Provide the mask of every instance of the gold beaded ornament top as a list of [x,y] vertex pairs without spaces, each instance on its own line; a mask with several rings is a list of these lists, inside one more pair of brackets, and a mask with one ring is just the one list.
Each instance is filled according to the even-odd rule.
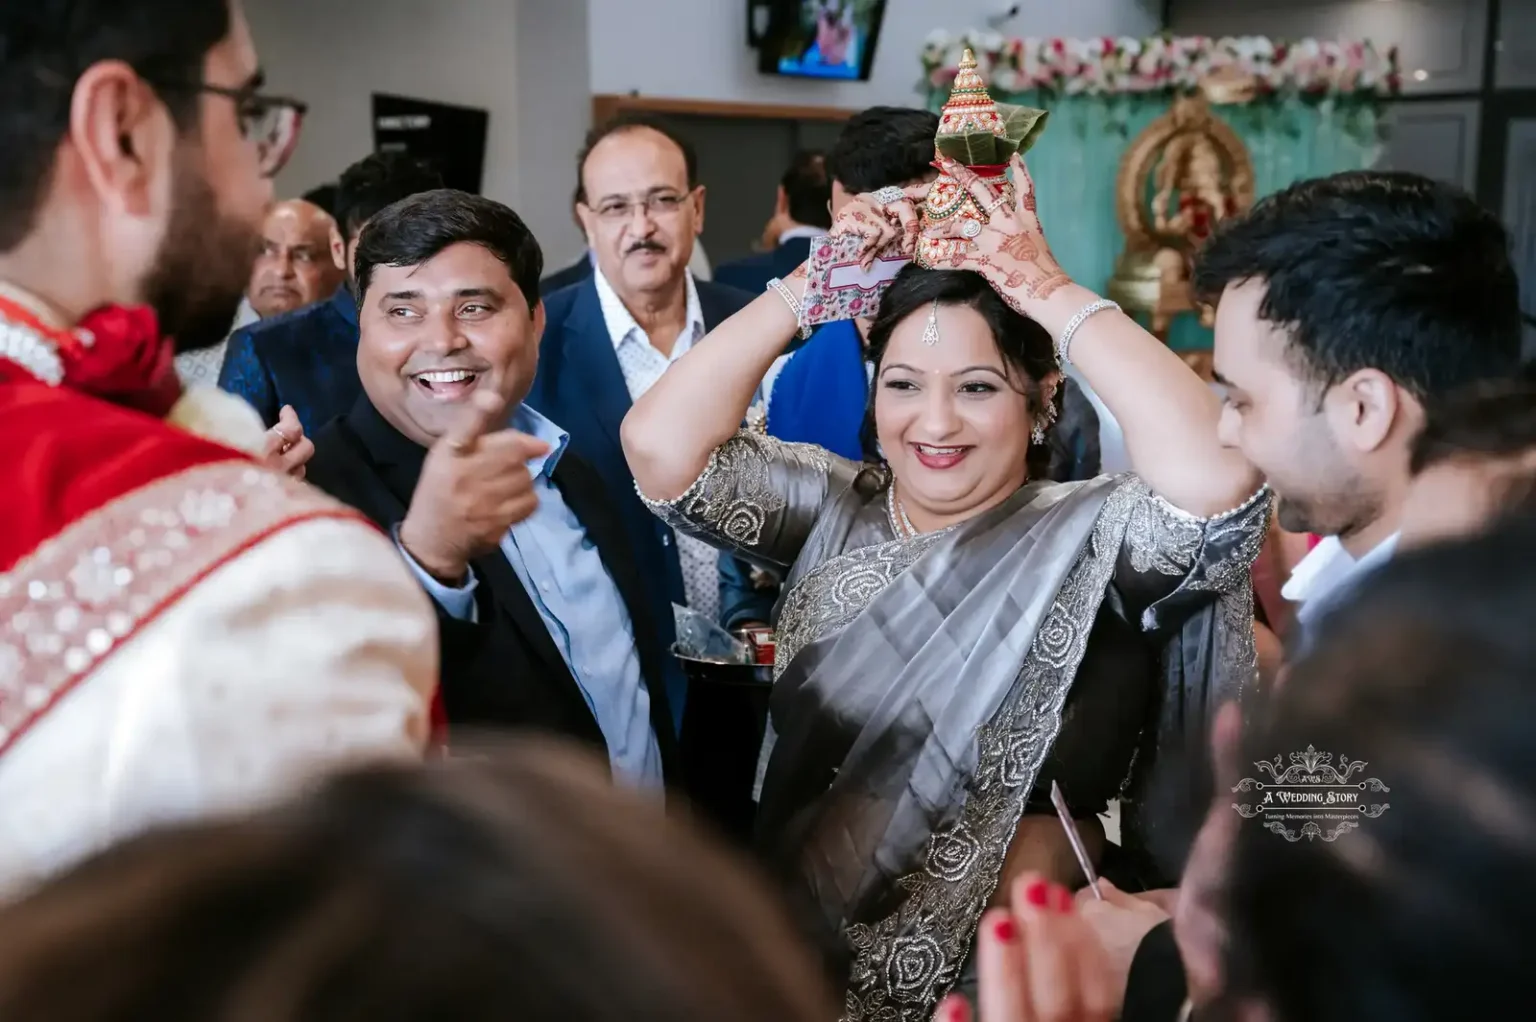
[[[974,170],[984,180],[995,199],[984,209],[968,189],[943,171],[933,184],[921,211],[924,229],[957,218],[976,225],[975,232],[990,220],[990,210],[1015,200],[1014,188],[1006,175],[1006,165],[1013,154],[1026,152],[1044,130],[1048,115],[1044,110],[998,103],[990,96],[972,49],[965,49],[950,96],[943,109],[935,142],[936,156],[950,158]],[[919,242],[915,261],[928,268],[943,268],[971,242],[966,238],[923,238]]]

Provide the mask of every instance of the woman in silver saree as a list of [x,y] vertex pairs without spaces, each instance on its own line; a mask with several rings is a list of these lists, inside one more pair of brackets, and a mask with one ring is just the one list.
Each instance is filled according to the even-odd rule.
[[[1027,171],[1015,161],[1018,207],[998,209],[952,270],[905,269],[886,295],[868,337],[876,368],[871,411],[886,466],[876,470],[737,428],[760,378],[795,333],[803,271],[728,320],[678,362],[634,408],[624,425],[624,443],[641,495],[671,525],[786,572],[770,723],[777,735],[762,794],[759,829],[763,851],[808,906],[836,979],[846,982],[845,1019],[922,1020],[965,975],[979,916],[1010,878],[1027,869],[1067,880],[1074,868],[1047,798],[1056,779],[1085,825],[1157,756],[1201,745],[1216,704],[1245,695],[1254,675],[1249,567],[1263,539],[1269,501],[1249,466],[1216,440],[1220,403],[1176,355],[1126,317],[1066,279],[1044,245]],[[1066,485],[1032,480],[1060,378],[1059,345],[1122,424],[1137,474]],[[916,240],[918,188],[903,198],[863,196],[833,230],[865,235],[870,247]],[[1144,844],[1149,827],[1131,801],[1124,814],[1125,842]],[[985,194],[963,166],[944,170]]]

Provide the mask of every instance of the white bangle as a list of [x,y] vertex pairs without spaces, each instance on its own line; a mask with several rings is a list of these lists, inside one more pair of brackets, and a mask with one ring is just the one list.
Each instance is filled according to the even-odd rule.
[[797,326],[797,335],[801,340],[808,339],[811,333],[810,329],[802,324],[802,303],[796,299],[793,293],[781,278],[774,277],[768,283],[768,287],[776,291],[784,301],[795,318]]
[[1099,312],[1109,309],[1121,311],[1121,307],[1114,301],[1100,298],[1086,305],[1072,317],[1064,328],[1057,343],[1057,351],[1059,359],[1063,366],[1071,364],[1069,354],[1070,346],[1075,334],[1085,321]]

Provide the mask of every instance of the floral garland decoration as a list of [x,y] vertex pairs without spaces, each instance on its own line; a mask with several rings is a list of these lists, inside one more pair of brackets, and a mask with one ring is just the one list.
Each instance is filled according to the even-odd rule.
[[1368,42],[1336,42],[1311,39],[1288,42],[1259,37],[1223,38],[1168,36],[1076,39],[1008,38],[992,31],[970,31],[956,37],[939,30],[928,38],[922,56],[925,78],[923,90],[946,90],[954,80],[963,49],[971,48],[992,90],[1002,95],[1038,90],[1067,95],[1106,95],[1196,91],[1215,79],[1241,84],[1232,97],[1243,102],[1279,95],[1298,95],[1306,98],[1381,97],[1397,94],[1401,83],[1396,47],[1381,51]]

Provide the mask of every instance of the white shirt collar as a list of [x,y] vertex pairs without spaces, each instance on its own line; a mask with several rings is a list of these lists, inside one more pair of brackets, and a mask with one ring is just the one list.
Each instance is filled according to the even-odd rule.
[[780,246],[792,240],[807,239],[814,239],[829,233],[828,229],[805,225],[797,225],[787,229],[780,234],[777,242]]
[[[613,345],[616,351],[627,341],[634,340],[646,345],[650,343],[648,336],[631,314],[604,275],[600,268],[594,267],[594,278],[602,312]],[[691,347],[694,342],[703,337],[706,331],[697,289],[692,273],[685,274],[686,298],[686,322],[673,350],[672,360],[678,358]]]
[[1285,599],[1302,605],[1297,617],[1306,619],[1308,605],[1321,605],[1328,596],[1343,589],[1347,583],[1391,559],[1401,533],[1394,533],[1357,560],[1349,554],[1336,536],[1326,537],[1296,565],[1280,593]]

